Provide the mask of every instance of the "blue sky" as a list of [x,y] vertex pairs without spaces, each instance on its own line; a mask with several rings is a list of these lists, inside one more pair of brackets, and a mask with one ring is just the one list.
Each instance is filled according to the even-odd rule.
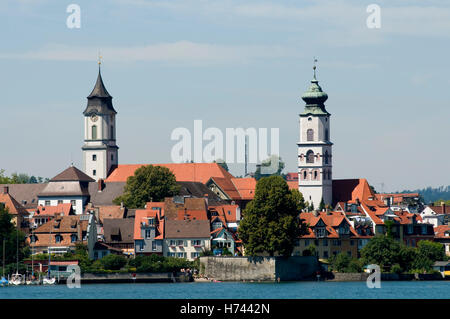
[[[331,138],[334,143],[333,156],[334,178],[366,178],[377,190],[391,191],[449,184],[450,178],[450,90],[449,63],[450,35],[450,7],[446,1],[341,1],[159,0],[82,0],[1,0],[0,5],[0,107],[2,111],[0,167],[9,173],[16,172],[52,177],[72,163],[82,167],[83,111],[97,75],[97,57],[99,50],[103,57],[102,72],[104,81],[118,113],[117,131],[120,163],[166,163],[171,161],[170,152],[175,142],[170,139],[171,131],[177,127],[193,128],[194,119],[202,119],[204,127],[280,128],[280,152],[288,171],[296,171],[296,146],[299,132],[298,115],[305,105],[299,96],[308,88],[311,77],[313,56],[318,58],[318,80],[329,96],[326,106],[331,115]],[[381,9],[381,29],[370,29],[366,27],[367,5],[377,3]],[[66,8],[73,2],[81,7],[81,29],[68,29]],[[232,174],[243,175],[243,166],[232,165]]]

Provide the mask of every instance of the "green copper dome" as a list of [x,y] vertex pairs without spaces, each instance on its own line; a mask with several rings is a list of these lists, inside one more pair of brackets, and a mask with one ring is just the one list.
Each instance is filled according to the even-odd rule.
[[301,97],[305,102],[306,104],[304,112],[300,115],[314,114],[321,115],[330,115],[325,108],[324,102],[328,99],[328,95],[324,92],[318,83],[318,81],[316,78],[315,71],[316,67],[314,65],[314,73],[313,80],[311,80],[311,84],[309,88]]

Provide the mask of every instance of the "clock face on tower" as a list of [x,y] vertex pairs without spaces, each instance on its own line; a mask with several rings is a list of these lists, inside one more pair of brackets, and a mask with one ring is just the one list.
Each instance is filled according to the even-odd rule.
[[98,116],[95,114],[94,113],[91,117],[91,119],[94,123],[95,122],[98,120]]

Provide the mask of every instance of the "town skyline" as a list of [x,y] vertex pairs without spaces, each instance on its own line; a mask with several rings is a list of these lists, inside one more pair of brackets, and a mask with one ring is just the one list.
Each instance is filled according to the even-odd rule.
[[[72,164],[82,169],[83,110],[86,105],[86,99],[95,82],[98,51],[103,55],[102,76],[117,111],[117,142],[120,148],[119,164],[145,164],[170,163],[170,151],[175,142],[170,139],[170,132],[177,127],[193,128],[194,119],[202,119],[206,127],[218,127],[224,131],[228,127],[280,128],[280,154],[286,165],[284,172],[296,172],[296,144],[298,140],[298,115],[305,106],[300,96],[308,87],[312,78],[313,56],[318,58],[317,78],[329,98],[325,105],[332,115],[331,137],[334,144],[333,179],[366,178],[377,190],[386,192],[447,185],[450,177],[447,159],[450,151],[442,145],[448,144],[448,80],[445,76],[445,41],[449,27],[443,20],[417,31],[414,21],[428,22],[435,6],[423,6],[422,14],[418,14],[415,6],[405,7],[411,14],[411,30],[404,27],[393,33],[392,26],[396,24],[395,7],[379,4],[386,15],[380,30],[372,30],[365,27],[366,6],[350,5],[335,12],[335,18],[327,23],[321,18],[315,30],[309,30],[310,37],[300,30],[314,19],[301,14],[321,11],[332,18],[330,4],[326,2],[300,7],[288,2],[272,5],[280,17],[271,15],[267,7],[247,5],[247,11],[233,1],[216,10],[217,21],[180,5],[164,6],[165,1],[117,1],[106,11],[85,1],[79,1],[82,11],[82,24],[80,30],[69,30],[65,25],[65,5],[52,6],[45,26],[31,13],[49,9],[51,1],[39,1],[34,4],[23,2],[17,5],[7,1],[11,6],[0,6],[0,14],[19,37],[8,37],[0,53],[0,65],[4,71],[0,77],[4,100],[4,136],[15,131],[14,138],[2,139],[1,148],[15,150],[2,158],[2,166],[8,175],[15,172],[51,178]],[[151,16],[154,11],[175,20],[183,15],[183,22],[197,21],[184,31],[182,22],[172,23]],[[243,175],[243,166],[230,165],[231,174]],[[345,43],[344,37],[359,35],[357,43]],[[425,145],[438,155],[427,161]],[[234,8],[232,16],[237,25],[226,19],[227,11]],[[266,35],[255,31],[254,26],[263,24]],[[121,26],[114,26],[110,21],[112,17],[120,18]],[[350,17],[349,22],[338,24],[337,17]],[[381,57],[394,47],[391,60]],[[296,30],[285,34],[281,31],[289,26]],[[244,33],[237,41],[231,34]],[[449,14],[448,8],[440,8],[443,15]],[[334,40],[329,34],[336,27]],[[296,9],[289,15],[285,10],[290,8]],[[318,38],[326,38],[325,43],[319,43]],[[139,9],[143,14],[135,19]],[[126,13],[135,17],[132,22]]]

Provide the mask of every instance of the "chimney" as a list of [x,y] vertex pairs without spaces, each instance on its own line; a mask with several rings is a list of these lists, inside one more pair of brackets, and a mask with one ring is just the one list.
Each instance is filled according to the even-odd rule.
[[9,194],[9,186],[4,186],[3,190],[3,194]]
[[123,209],[124,208],[124,204],[122,201],[120,204],[120,208]]
[[445,202],[441,202],[441,205],[443,214],[446,214],[446,207]]
[[102,191],[104,188],[104,181],[103,179],[99,179],[98,182],[98,192],[102,192]]
[[331,211],[328,206],[327,206],[325,210],[327,215],[331,215]]
[[318,214],[318,210],[314,210],[313,213],[314,216],[317,217],[318,217],[319,213]]

